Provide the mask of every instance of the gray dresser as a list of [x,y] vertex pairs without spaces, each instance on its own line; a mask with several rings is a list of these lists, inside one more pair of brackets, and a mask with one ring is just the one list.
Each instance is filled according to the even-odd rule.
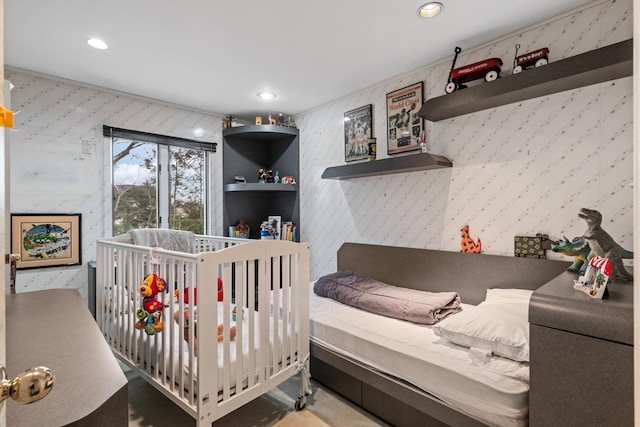
[[618,426],[633,426],[633,284],[629,282],[616,282],[608,284],[609,299],[597,300],[573,288],[573,281],[578,275],[566,272],[536,290],[531,299],[529,316],[530,320],[530,426]]
[[69,426],[88,426],[95,427],[126,426],[128,422],[128,384],[126,378],[80,294],[74,289],[53,289],[6,295],[7,370],[9,378],[13,378],[26,369],[38,366],[45,366],[52,370],[55,376],[55,381],[50,393],[40,401],[27,405],[21,405],[9,399],[6,403],[7,425],[12,427]]

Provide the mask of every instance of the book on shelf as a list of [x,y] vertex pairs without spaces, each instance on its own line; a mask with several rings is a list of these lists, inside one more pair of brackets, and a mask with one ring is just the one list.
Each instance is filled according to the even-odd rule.
[[295,241],[299,240],[297,238],[297,227],[290,221],[285,221],[282,225],[282,230],[281,234],[283,240]]

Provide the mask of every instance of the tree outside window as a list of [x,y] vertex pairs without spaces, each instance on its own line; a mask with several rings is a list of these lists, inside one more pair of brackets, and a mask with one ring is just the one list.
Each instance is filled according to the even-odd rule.
[[[122,138],[113,138],[113,235],[123,234],[134,228],[153,228],[160,227],[191,231],[197,234],[205,234],[205,200],[206,156],[204,151],[200,150],[153,143]],[[168,218],[162,219],[159,212],[168,212]]]

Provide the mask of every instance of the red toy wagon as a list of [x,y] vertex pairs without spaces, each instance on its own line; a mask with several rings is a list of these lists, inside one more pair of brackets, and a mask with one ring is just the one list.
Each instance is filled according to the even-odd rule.
[[483,78],[488,82],[495,80],[499,77],[503,63],[500,58],[491,58],[457,68],[453,68],[457,59],[458,54],[462,51],[460,47],[456,47],[454,59],[452,64],[452,68],[450,72],[448,82],[445,88],[445,91],[448,95],[458,89],[466,87],[462,83]]
[[517,52],[521,45],[516,44],[516,56],[514,62],[513,74],[517,74],[524,70],[535,67],[546,65],[548,62],[549,48],[544,48],[540,49],[518,56],[517,57]]

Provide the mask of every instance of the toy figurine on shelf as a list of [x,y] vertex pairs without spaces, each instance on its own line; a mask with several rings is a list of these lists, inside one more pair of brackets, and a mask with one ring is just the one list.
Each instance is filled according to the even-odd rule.
[[223,129],[228,129],[232,127],[233,127],[233,123],[236,121],[237,117],[230,115],[228,116],[226,116],[223,120]]
[[273,179],[274,181],[272,182],[276,183],[280,183],[280,180],[279,171],[276,170],[275,175]]
[[260,227],[261,229],[260,235],[262,240],[270,240],[274,239],[274,238],[276,231],[275,229],[269,221],[263,221]]
[[295,178],[292,176],[286,176],[284,177],[283,177],[281,182],[284,184],[296,184]]
[[265,183],[274,182],[273,174],[273,170],[271,169],[266,169],[262,168],[258,171],[259,175],[259,179],[258,182],[261,183]]
[[285,122],[285,126],[293,128],[296,128],[296,124],[294,120],[290,117],[292,116],[288,116]]

